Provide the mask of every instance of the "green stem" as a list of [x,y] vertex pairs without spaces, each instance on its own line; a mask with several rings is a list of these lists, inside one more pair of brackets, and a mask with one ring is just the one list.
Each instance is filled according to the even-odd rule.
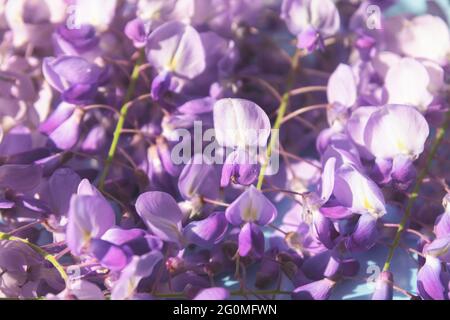
[[6,233],[0,232],[0,240],[15,241],[17,241],[25,244],[31,248],[54,266],[59,273],[65,282],[68,278],[68,277],[64,269],[54,256],[49,253],[38,246],[32,243],[25,239],[18,237],[13,236]]
[[138,59],[134,67],[130,78],[130,82],[124,99],[124,103],[120,110],[119,118],[113,135],[113,139],[111,144],[105,164],[104,168],[100,177],[99,184],[99,189],[102,190],[104,189],[105,181],[106,179],[117,149],[119,141],[126,118],[129,109],[131,105],[130,102],[134,94],[139,76],[140,71],[140,67],[144,60],[144,51],[140,51]]
[[408,200],[405,212],[399,225],[392,244],[389,250],[388,256],[383,268],[383,271],[388,271],[390,268],[392,259],[394,255],[395,250],[399,245],[401,236],[405,229],[408,221],[411,215],[413,206],[416,199],[418,198],[422,184],[431,167],[432,162],[444,138],[450,123],[450,111],[446,114],[444,122],[441,127],[437,129],[434,142],[433,143],[427,158],[425,165],[420,172],[417,178],[412,192]]
[[273,126],[272,131],[271,138],[267,150],[266,154],[266,158],[262,166],[258,177],[257,188],[259,190],[261,190],[264,179],[265,173],[273,151],[275,144],[278,139],[280,126],[281,128],[282,121],[287,110],[291,94],[295,81],[295,77],[299,67],[299,62],[302,52],[301,50],[297,49],[295,53],[291,59],[291,68],[288,76],[287,81],[285,92],[282,97],[278,110],[277,117]]
[[[232,296],[242,296],[246,294],[257,295],[289,295],[293,293],[289,291],[273,290],[259,290],[248,292],[243,292],[240,290],[236,290],[238,291],[231,291],[230,294]],[[153,294],[155,297],[160,298],[182,298],[186,297],[185,293],[183,292],[175,292],[173,293],[157,293]]]

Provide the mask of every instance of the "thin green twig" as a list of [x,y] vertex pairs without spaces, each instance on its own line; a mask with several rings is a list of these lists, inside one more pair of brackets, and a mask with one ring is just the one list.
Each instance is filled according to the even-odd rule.
[[291,68],[287,80],[285,92],[282,97],[278,110],[277,117],[273,126],[272,131],[271,138],[267,150],[266,154],[266,158],[262,166],[258,177],[257,188],[259,190],[261,190],[264,179],[265,173],[273,151],[276,141],[278,140],[279,132],[284,116],[288,108],[291,92],[293,88],[295,81],[296,74],[299,68],[300,62],[300,58],[302,54],[302,50],[297,49],[295,53],[291,59]]
[[[289,295],[293,293],[289,291],[273,290],[258,290],[250,292],[243,292],[240,290],[236,290],[238,291],[231,291],[230,294],[232,296],[241,296],[245,294],[260,295]],[[186,298],[186,294],[183,292],[176,292],[172,293],[155,293],[152,295],[158,298]]]
[[408,200],[406,207],[405,212],[399,225],[392,244],[389,250],[388,256],[384,265],[383,271],[389,271],[394,254],[396,249],[399,245],[401,236],[411,215],[413,206],[416,199],[418,198],[422,184],[430,169],[434,158],[444,138],[450,123],[450,110],[446,114],[444,122],[441,127],[438,128],[436,132],[435,139],[432,145],[426,161],[425,165],[420,172],[417,178],[412,192]]

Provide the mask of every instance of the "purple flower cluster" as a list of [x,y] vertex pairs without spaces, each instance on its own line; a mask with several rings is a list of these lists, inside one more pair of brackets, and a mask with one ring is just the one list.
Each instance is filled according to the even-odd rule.
[[[276,0],[272,1],[235,0],[107,0],[0,0],[0,298],[53,299],[260,299],[329,299],[342,283],[367,281],[361,254],[371,255],[377,247],[387,248],[386,261],[377,261],[379,268],[372,291],[372,299],[393,299],[395,292],[412,299],[450,299],[450,135],[447,129],[450,123],[450,31],[443,15],[436,11],[416,16],[387,14],[397,1]],[[400,249],[413,255],[417,279],[415,292],[398,285],[390,264]]]

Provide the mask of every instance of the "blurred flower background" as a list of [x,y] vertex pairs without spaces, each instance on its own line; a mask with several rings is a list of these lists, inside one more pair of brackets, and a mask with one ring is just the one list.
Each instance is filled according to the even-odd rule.
[[413,1],[375,0],[0,0],[0,298],[39,299],[217,299],[376,299],[450,299],[450,106],[450,2],[446,0]]

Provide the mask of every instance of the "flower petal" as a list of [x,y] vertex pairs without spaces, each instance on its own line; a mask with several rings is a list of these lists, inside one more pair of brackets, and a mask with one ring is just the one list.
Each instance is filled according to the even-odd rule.
[[365,145],[368,149],[375,157],[384,158],[394,158],[398,155],[406,155],[414,159],[424,151],[424,144],[429,134],[429,126],[425,119],[414,107],[401,105],[387,105],[380,108],[370,116],[364,134]]
[[327,97],[329,103],[335,103],[339,104],[343,106],[350,107],[354,105],[356,101],[357,95],[357,91],[355,78],[352,71],[351,67],[345,64],[340,64],[336,69],[331,75],[328,82],[327,89]]
[[73,195],[70,202],[70,207],[68,215],[68,220],[66,234],[67,242],[68,246],[74,254],[79,255],[81,254],[84,247],[88,246],[92,238],[99,238],[110,228],[114,226],[115,222],[115,215],[113,210],[106,200],[98,196]]
[[220,301],[228,299],[229,295],[229,291],[224,288],[220,287],[213,287],[209,288],[200,290],[194,298],[193,300],[213,300]]
[[199,246],[208,248],[215,244],[219,243],[222,240],[226,233],[228,228],[228,223],[223,212],[215,212],[210,215],[206,218],[202,220],[198,221],[194,221],[190,223],[185,227],[184,231],[184,235],[187,240],[188,241],[195,244]]
[[324,279],[313,282],[299,287],[294,290],[291,297],[295,300],[325,300],[329,297],[334,286],[335,286],[335,282],[329,279],[325,278]]
[[430,79],[426,68],[417,60],[410,58],[403,58],[395,65],[388,70],[385,80],[385,85],[388,95],[388,102],[391,104],[404,104],[414,106],[420,110],[424,111],[433,99],[432,94],[427,90],[430,83]]
[[439,300],[445,300],[444,296],[445,288],[441,281],[441,262],[436,258],[431,256],[427,256],[425,263],[419,271],[417,277],[418,285],[418,289],[420,294],[422,298],[426,299]]
[[206,66],[205,61],[205,50],[202,44],[199,33],[191,26],[182,23],[178,21],[173,21],[163,24],[151,33],[147,41],[146,48],[146,53],[148,61],[160,72],[165,71],[171,71],[186,78],[191,79],[197,76],[203,72]]
[[10,164],[6,165],[0,165],[0,188],[9,188],[16,191],[27,191],[31,190],[36,187],[40,183],[42,176],[42,170],[41,166],[37,165],[23,165]]
[[151,231],[160,238],[165,241],[178,243],[180,239],[181,222],[183,215],[178,205],[172,196],[164,192],[154,191],[141,194],[136,201],[136,208],[137,212]]
[[239,245],[238,250],[240,256],[244,257],[252,254],[257,257],[261,257],[264,253],[264,235],[260,229],[256,224],[252,223],[246,223],[242,228],[239,234]]
[[220,146],[235,148],[239,147],[243,149],[250,147],[266,146],[271,129],[270,121],[267,115],[262,108],[249,100],[232,98],[225,98],[217,101],[214,105],[213,113],[216,138]]
[[254,222],[260,225],[265,225],[271,222],[277,216],[277,211],[273,204],[258,190],[252,185],[234,201],[230,205],[225,212],[226,217],[229,222],[234,225],[239,225],[243,222]]

